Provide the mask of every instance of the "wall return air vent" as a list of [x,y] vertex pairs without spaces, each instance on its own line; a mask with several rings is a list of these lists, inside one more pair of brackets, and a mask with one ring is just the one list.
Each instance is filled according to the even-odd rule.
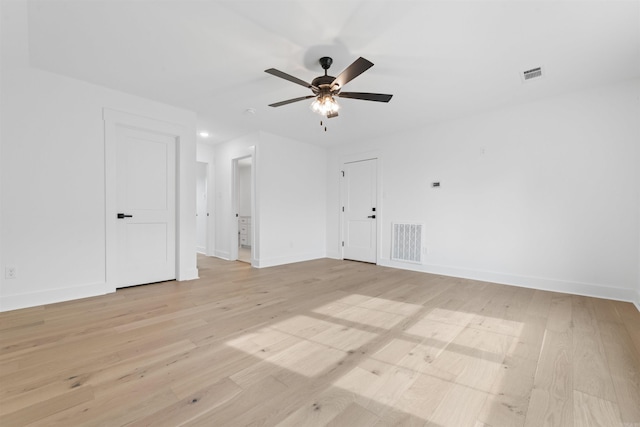
[[391,260],[415,263],[422,263],[422,255],[423,235],[424,225],[419,223],[392,223],[392,249]]
[[527,82],[533,80],[541,78],[543,76],[543,72],[542,67],[536,67],[538,68],[533,68],[522,72],[521,75],[523,82]]

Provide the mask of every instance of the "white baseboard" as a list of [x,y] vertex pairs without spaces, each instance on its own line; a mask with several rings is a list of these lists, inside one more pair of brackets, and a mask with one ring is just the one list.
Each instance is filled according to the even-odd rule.
[[514,275],[509,274],[476,270],[469,270],[446,266],[413,264],[394,261],[387,259],[379,259],[378,265],[389,267],[435,274],[469,279],[522,287],[548,291],[587,296],[629,302],[634,302],[639,309],[638,297],[633,290],[588,283],[574,282],[554,279]]
[[[443,266],[411,264],[393,261],[386,259],[379,259],[378,265],[388,267],[470,279],[543,290],[632,302],[640,312],[640,292],[627,289],[615,288],[594,284],[565,281],[554,279],[521,276],[474,270],[469,270]],[[0,296],[0,312],[50,304],[77,299],[103,295],[116,291],[107,287],[105,283],[96,283],[86,285],[56,289],[32,293],[4,296]],[[255,267],[262,268],[323,258],[335,258],[329,254],[317,253],[293,256],[279,257],[256,261]],[[198,278],[198,270],[194,269],[182,275],[179,280],[192,280]],[[222,252],[218,252],[216,256],[225,259]]]
[[332,259],[343,260],[342,255],[340,251],[331,251],[327,253],[326,257]]
[[175,279],[178,281],[184,281],[198,279],[199,277],[198,269],[196,268],[194,269],[190,269],[186,271],[180,271],[180,275]]
[[231,259],[230,252],[226,251],[215,250],[213,256],[226,260],[230,260]]
[[269,258],[265,259],[254,260],[253,266],[258,268],[262,268],[275,266],[294,263],[299,262],[308,261],[316,259],[326,258],[326,253],[310,253],[308,254],[304,254],[288,256],[276,257]]
[[4,296],[0,297],[0,312],[44,305],[78,299],[104,295],[116,291],[108,288],[105,283],[95,283],[91,284],[65,288],[54,289],[38,292]]

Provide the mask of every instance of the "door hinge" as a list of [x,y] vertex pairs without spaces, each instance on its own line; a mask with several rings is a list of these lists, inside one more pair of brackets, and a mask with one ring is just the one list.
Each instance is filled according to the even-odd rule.
[[343,205],[342,210],[343,213],[345,210]]
[[346,176],[345,175],[345,172],[343,171],[341,171],[342,177]]
[[342,247],[344,247],[344,241],[342,241]]

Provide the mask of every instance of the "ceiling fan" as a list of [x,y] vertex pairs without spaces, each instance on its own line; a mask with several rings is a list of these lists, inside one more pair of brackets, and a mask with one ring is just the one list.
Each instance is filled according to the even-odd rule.
[[314,79],[309,83],[283,72],[273,68],[265,70],[265,72],[311,89],[314,95],[308,95],[271,104],[268,106],[277,107],[312,98],[315,98],[311,106],[312,110],[328,118],[332,118],[338,116],[338,112],[339,106],[334,98],[337,97],[357,99],[381,102],[389,102],[393,95],[372,93],[352,92],[340,92],[344,85],[364,72],[375,64],[361,57],[356,60],[336,77],[330,76],[326,73],[333,61],[331,57],[323,57],[318,61],[324,70],[325,74]]

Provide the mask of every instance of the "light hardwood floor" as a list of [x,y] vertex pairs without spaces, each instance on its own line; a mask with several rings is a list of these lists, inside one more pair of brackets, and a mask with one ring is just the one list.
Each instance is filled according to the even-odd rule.
[[0,314],[0,426],[73,426],[96,425],[172,426],[317,425],[346,426],[640,426],[640,314],[632,304],[507,286],[326,259],[264,269],[252,269],[248,264],[201,257],[199,263],[201,279],[189,282],[173,282],[123,289],[109,295]]

